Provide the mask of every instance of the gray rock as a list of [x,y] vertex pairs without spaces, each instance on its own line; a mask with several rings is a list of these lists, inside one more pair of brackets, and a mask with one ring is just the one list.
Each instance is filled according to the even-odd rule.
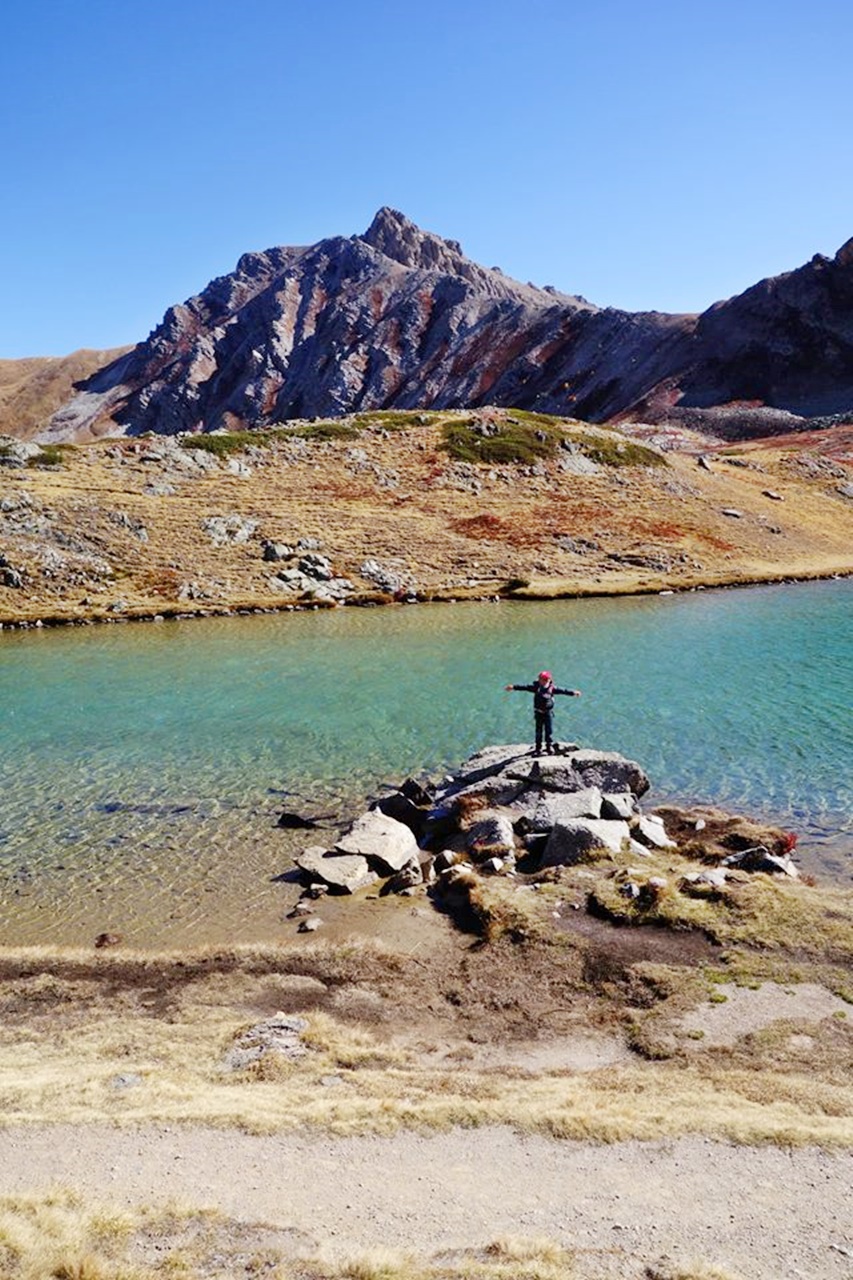
[[742,518],[742,512],[736,509],[730,508],[721,509],[721,514],[730,518],[738,519]]
[[436,873],[440,874],[448,870],[461,860],[462,855],[451,850],[443,850],[435,855],[433,862],[433,866]]
[[225,516],[212,516],[202,520],[202,528],[209,537],[214,546],[224,546],[230,544],[242,544],[248,542],[255,532],[258,526],[258,521],[245,518],[235,513]]
[[418,846],[412,831],[405,825],[377,810],[371,810],[358,818],[347,833],[337,841],[335,848],[339,854],[359,855],[367,860],[371,868],[383,875],[390,875],[400,870],[414,857],[418,856]]
[[853,483],[847,483],[836,486],[836,491],[839,495],[848,498],[853,499]]
[[267,562],[279,562],[290,558],[294,553],[294,549],[287,544],[266,540],[262,544],[262,548],[263,560]]
[[300,537],[297,542],[296,547],[297,551],[309,552],[318,551],[322,549],[322,543],[319,539],[311,537]]
[[603,795],[602,800],[601,817],[609,819],[619,819],[629,821],[637,812],[637,804],[634,795],[630,792],[621,792],[615,793],[611,792]]
[[297,933],[309,933],[319,930],[322,926],[323,922],[321,918],[317,916],[302,918],[298,926]]
[[597,786],[604,792],[612,793],[630,791],[635,797],[641,797],[650,787],[649,778],[639,764],[615,752],[585,750],[576,752],[570,757],[573,769],[582,777],[584,786]]
[[799,872],[792,860],[788,856],[771,854],[764,846],[757,846],[731,855],[723,860],[723,865],[750,872],[764,872],[770,874],[784,874],[793,878],[799,878]]
[[243,1032],[224,1056],[222,1064],[224,1071],[240,1071],[270,1053],[275,1053],[288,1059],[295,1060],[305,1056],[308,1051],[300,1036],[309,1024],[304,1018],[278,1013]]
[[296,564],[301,573],[314,580],[327,582],[333,578],[333,572],[330,560],[325,556],[315,553],[311,553],[302,556]]
[[428,809],[418,806],[400,792],[395,792],[377,800],[372,807],[395,820],[404,824],[411,830],[417,839],[422,833],[426,823],[428,813]]
[[615,815],[604,815],[602,811],[602,794],[596,786],[568,793],[552,792],[538,794],[526,793],[532,801],[515,824],[523,834],[548,832],[559,822],[568,822],[578,818],[598,818],[604,816],[610,817]]
[[329,889],[342,893],[353,893],[372,884],[377,880],[377,876],[370,868],[366,859],[356,855],[339,855],[325,850],[318,846],[311,846],[295,859],[297,867],[313,880],[321,880]]
[[661,849],[673,849],[678,846],[666,833],[662,819],[652,815],[644,815],[639,817],[634,827],[634,834],[643,842],[651,847]]
[[614,853],[620,852],[631,835],[626,822],[598,819],[578,819],[571,822],[559,823],[553,828],[546,844],[542,860],[542,867],[568,865],[582,861],[591,853],[598,850]]
[[41,451],[40,445],[4,435],[0,437],[0,466],[12,468],[21,468],[27,466],[30,460],[38,455]]
[[423,883],[424,877],[419,857],[413,857],[405,866],[388,880],[382,888],[382,895],[390,893],[403,893]]

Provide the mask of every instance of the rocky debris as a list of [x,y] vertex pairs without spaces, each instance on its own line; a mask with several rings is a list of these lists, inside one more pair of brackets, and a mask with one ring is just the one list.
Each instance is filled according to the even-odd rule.
[[673,849],[677,847],[675,842],[667,836],[662,819],[653,815],[639,815],[634,825],[634,833],[638,839],[652,848],[661,849]]
[[202,522],[202,529],[210,538],[214,546],[221,547],[228,545],[247,543],[254,535],[258,526],[258,522],[235,513],[224,516],[213,516],[205,518]]
[[[484,746],[433,787],[408,778],[397,790],[375,801],[330,848],[312,845],[295,860],[308,886],[289,919],[313,919],[307,900],[324,892],[353,893],[383,880],[377,897],[428,892],[477,928],[489,912],[477,898],[480,876],[515,877],[518,886],[582,863],[614,864],[620,896],[629,898],[641,913],[654,907],[664,893],[675,892],[717,900],[729,883],[757,872],[798,875],[790,855],[797,837],[713,809],[681,810],[671,805],[658,812],[643,813],[638,800],[650,787],[642,766],[619,754],[568,745],[566,756],[533,757],[528,747],[512,744]],[[694,859],[707,865],[661,876],[656,853]],[[626,859],[640,860],[640,866],[625,866]]]
[[301,919],[297,931],[299,933],[309,933],[314,932],[321,928],[323,922],[321,918],[316,916],[312,916]]
[[141,520],[122,511],[107,511],[106,516],[112,523],[126,530],[143,543],[147,543],[149,539],[147,528]]
[[307,1019],[278,1012],[271,1017],[243,1031],[223,1057],[222,1070],[233,1072],[243,1070],[270,1054],[276,1054],[288,1060],[297,1060],[307,1054],[308,1050],[301,1037],[308,1026]]
[[853,483],[847,483],[836,486],[836,492],[844,498],[853,499]]
[[742,519],[743,514],[740,510],[733,508],[721,508],[721,514],[727,517],[735,519]]
[[41,452],[41,447],[33,442],[20,440],[13,437],[2,435],[0,439],[0,466],[10,468],[22,468],[28,466],[31,460],[38,456]]
[[789,856],[772,854],[762,845],[727,856],[723,861],[723,865],[751,872],[763,872],[771,874],[783,874],[796,879],[800,873]]
[[384,593],[397,596],[416,589],[416,579],[406,570],[403,561],[384,561],[380,562],[373,559],[368,559],[363,562],[359,570],[360,576],[371,584],[378,590]]

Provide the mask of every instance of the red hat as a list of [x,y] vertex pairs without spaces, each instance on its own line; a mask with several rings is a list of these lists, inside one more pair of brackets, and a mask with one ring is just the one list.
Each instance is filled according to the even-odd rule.
[[552,680],[552,674],[548,671],[543,671],[539,673],[538,679],[540,683],[550,683]]

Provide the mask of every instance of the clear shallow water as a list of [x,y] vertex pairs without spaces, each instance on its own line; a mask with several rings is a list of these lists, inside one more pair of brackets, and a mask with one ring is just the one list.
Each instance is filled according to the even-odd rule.
[[557,702],[557,735],[632,756],[644,764],[654,783],[650,803],[672,798],[708,801],[772,819],[798,832],[805,864],[844,881],[853,873],[853,582],[848,581],[634,599],[338,611],[171,624],[13,633],[0,636],[0,941],[89,942],[100,929],[116,928],[137,945],[248,940],[275,932],[281,912],[281,890],[270,883],[301,840],[274,828],[279,811],[318,798],[331,813],[407,773],[440,770],[489,741],[525,741],[531,730],[530,696],[503,692],[504,683],[529,681],[543,665],[584,697]]

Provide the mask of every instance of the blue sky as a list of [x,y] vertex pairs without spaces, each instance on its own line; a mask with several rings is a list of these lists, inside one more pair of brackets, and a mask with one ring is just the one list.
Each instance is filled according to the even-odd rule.
[[523,0],[433,0],[428,6],[370,0],[143,0],[7,0],[0,51],[0,131],[4,156],[0,197],[0,357],[64,353],[83,346],[102,348],[141,340],[167,309],[232,268],[243,251],[362,232],[383,203],[401,209],[421,226],[460,241],[470,257],[513,275],[627,309],[696,310],[820,253],[833,254],[853,233],[853,104],[849,68],[853,23],[852,0]]

